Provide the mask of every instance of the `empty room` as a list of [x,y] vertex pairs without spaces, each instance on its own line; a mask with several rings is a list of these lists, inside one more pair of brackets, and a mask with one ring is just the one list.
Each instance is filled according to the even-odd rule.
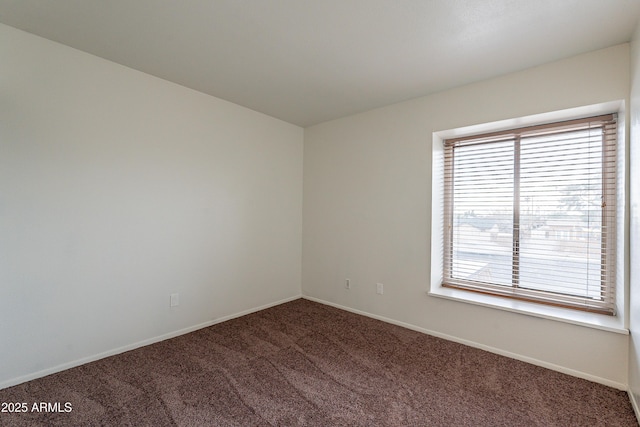
[[217,426],[638,426],[640,409],[640,0],[185,0],[0,0],[0,426],[100,425]]

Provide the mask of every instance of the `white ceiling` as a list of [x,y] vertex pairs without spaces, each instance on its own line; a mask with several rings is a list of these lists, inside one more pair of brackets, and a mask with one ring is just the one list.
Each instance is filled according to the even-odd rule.
[[0,0],[0,22],[302,126],[306,126],[530,67],[577,54],[629,41],[640,12],[640,0]]

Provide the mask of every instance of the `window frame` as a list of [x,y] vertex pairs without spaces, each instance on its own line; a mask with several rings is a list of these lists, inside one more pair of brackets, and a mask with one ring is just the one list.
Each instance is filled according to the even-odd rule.
[[[523,127],[448,139],[444,141],[445,160],[444,233],[443,279],[442,286],[550,305],[611,315],[615,314],[615,231],[615,181],[617,134],[617,114],[609,114]],[[603,195],[600,252],[601,256],[600,269],[600,286],[601,300],[585,297],[564,295],[560,292],[527,289],[519,287],[520,243],[520,196],[522,171],[520,167],[521,151],[520,145],[521,139],[538,136],[559,135],[569,132],[577,132],[592,128],[602,129],[601,167]],[[454,277],[454,222],[453,217],[456,171],[454,165],[456,150],[468,147],[491,147],[504,141],[513,143],[513,191],[512,195],[513,211],[511,259],[511,286],[478,279],[474,280]],[[614,132],[614,136],[610,137],[605,131]],[[484,167],[480,160],[477,165]]]
[[[470,122],[461,117],[451,121],[452,127],[431,131],[430,166],[430,214],[429,251],[428,262],[429,270],[426,294],[430,297],[507,312],[592,328],[620,334],[628,335],[629,312],[628,289],[628,265],[629,261],[628,244],[627,198],[628,190],[628,134],[626,104],[624,99],[610,101],[529,115],[518,115],[507,118]],[[617,242],[616,295],[616,316],[610,316],[529,302],[443,287],[443,263],[444,241],[443,231],[444,175],[444,140],[450,138],[571,119],[601,114],[618,113],[618,126],[617,191],[616,198],[617,202],[616,233]]]

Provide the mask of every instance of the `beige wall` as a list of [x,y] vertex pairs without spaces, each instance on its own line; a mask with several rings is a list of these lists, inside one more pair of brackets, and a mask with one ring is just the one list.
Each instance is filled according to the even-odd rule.
[[[0,262],[0,388],[220,319],[300,295],[303,129],[269,117],[0,24]],[[169,294],[179,292],[180,306],[169,308]]]
[[[622,388],[627,385],[628,335],[610,332],[428,296],[431,255],[431,144],[433,132],[616,100],[629,100],[629,46],[625,44],[512,74],[325,123],[305,129],[303,236],[303,295],[401,323],[436,334]],[[377,282],[384,284],[384,295],[375,294]],[[348,277],[352,288],[346,291],[343,283]]]
[[630,269],[630,328],[631,332],[629,362],[629,383],[630,393],[637,416],[640,420],[640,278],[640,222],[640,22],[636,29],[631,46],[631,69],[630,138],[630,171],[631,177],[630,190],[630,217],[631,227],[630,238],[631,258]]

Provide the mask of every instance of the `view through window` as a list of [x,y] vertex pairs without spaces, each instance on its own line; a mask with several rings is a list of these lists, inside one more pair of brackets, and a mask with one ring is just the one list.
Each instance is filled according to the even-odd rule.
[[615,116],[609,115],[547,125],[530,127],[445,141],[445,227],[444,286],[612,314],[614,310],[615,226],[615,190],[616,134]]

